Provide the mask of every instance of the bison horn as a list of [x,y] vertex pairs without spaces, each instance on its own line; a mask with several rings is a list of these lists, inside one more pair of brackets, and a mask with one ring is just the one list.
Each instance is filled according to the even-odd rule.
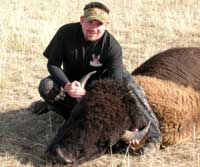
[[91,76],[92,75],[97,72],[95,71],[93,71],[89,73],[84,76],[79,82],[81,83],[81,87],[84,88],[85,88],[86,83]]
[[[91,76],[92,75],[97,72],[95,71],[93,71],[87,74],[79,81],[81,85],[82,88],[85,88],[86,83]],[[82,98],[76,98],[77,102],[80,102]]]
[[58,157],[59,155],[59,160],[62,162],[60,163],[73,164],[73,161],[66,157],[64,153],[61,148],[57,148],[56,150]]
[[128,143],[132,140],[138,140],[139,142],[139,147],[144,143],[150,128],[150,122],[151,124],[150,120],[148,124],[146,127],[139,131],[132,131],[126,130],[124,134],[122,135],[121,140],[125,142],[126,143]]

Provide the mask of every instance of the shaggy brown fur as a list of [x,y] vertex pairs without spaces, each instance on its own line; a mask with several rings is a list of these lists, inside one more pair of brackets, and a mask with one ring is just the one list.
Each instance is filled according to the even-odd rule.
[[185,87],[177,84],[170,81],[164,81],[156,78],[144,76],[139,76],[135,76],[139,82],[143,87],[150,105],[155,113],[159,121],[160,125],[160,129],[163,136],[162,142],[165,146],[179,143],[186,140],[194,134],[194,129],[196,132],[200,132],[200,123],[199,125],[200,117],[200,92],[196,91],[190,87]]
[[[128,88],[127,88],[125,83],[112,80],[98,80],[100,81],[93,82],[93,84],[88,87],[88,92],[81,102],[74,108],[71,116],[69,120],[62,126],[49,147],[48,150],[49,157],[57,162],[63,163],[65,161],[56,153],[56,149],[59,148],[62,150],[62,154],[69,159],[78,164],[84,161],[90,160],[98,157],[105,153],[109,148],[111,146],[117,142],[123,134],[126,129],[131,129],[137,125],[140,127],[139,124],[140,122],[141,127],[146,125],[147,121],[142,121],[143,116],[137,114],[137,110],[134,111],[134,107],[135,101],[130,97]],[[131,119],[132,117],[136,118],[137,115],[139,119]]]

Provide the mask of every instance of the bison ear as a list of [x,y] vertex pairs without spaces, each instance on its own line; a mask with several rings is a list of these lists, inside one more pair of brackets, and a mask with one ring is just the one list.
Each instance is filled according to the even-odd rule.
[[108,145],[108,146],[113,147],[115,144],[116,146],[116,142],[117,144],[121,139],[120,140],[121,135],[118,134],[120,133],[116,133],[116,135],[113,131],[113,133],[110,137],[110,139]]

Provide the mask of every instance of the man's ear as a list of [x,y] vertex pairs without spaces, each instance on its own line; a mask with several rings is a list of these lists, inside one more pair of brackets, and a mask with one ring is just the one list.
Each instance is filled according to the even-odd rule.
[[81,16],[80,19],[80,24],[83,24],[84,18],[84,16]]
[[110,22],[107,21],[105,24],[106,28],[109,27]]

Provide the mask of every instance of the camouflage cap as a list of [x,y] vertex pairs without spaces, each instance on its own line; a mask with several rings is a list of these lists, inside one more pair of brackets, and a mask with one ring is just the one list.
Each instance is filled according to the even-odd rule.
[[109,14],[104,10],[99,8],[89,8],[85,10],[84,13],[84,17],[87,21],[96,20],[101,21],[99,22],[104,23],[108,22],[109,18]]

